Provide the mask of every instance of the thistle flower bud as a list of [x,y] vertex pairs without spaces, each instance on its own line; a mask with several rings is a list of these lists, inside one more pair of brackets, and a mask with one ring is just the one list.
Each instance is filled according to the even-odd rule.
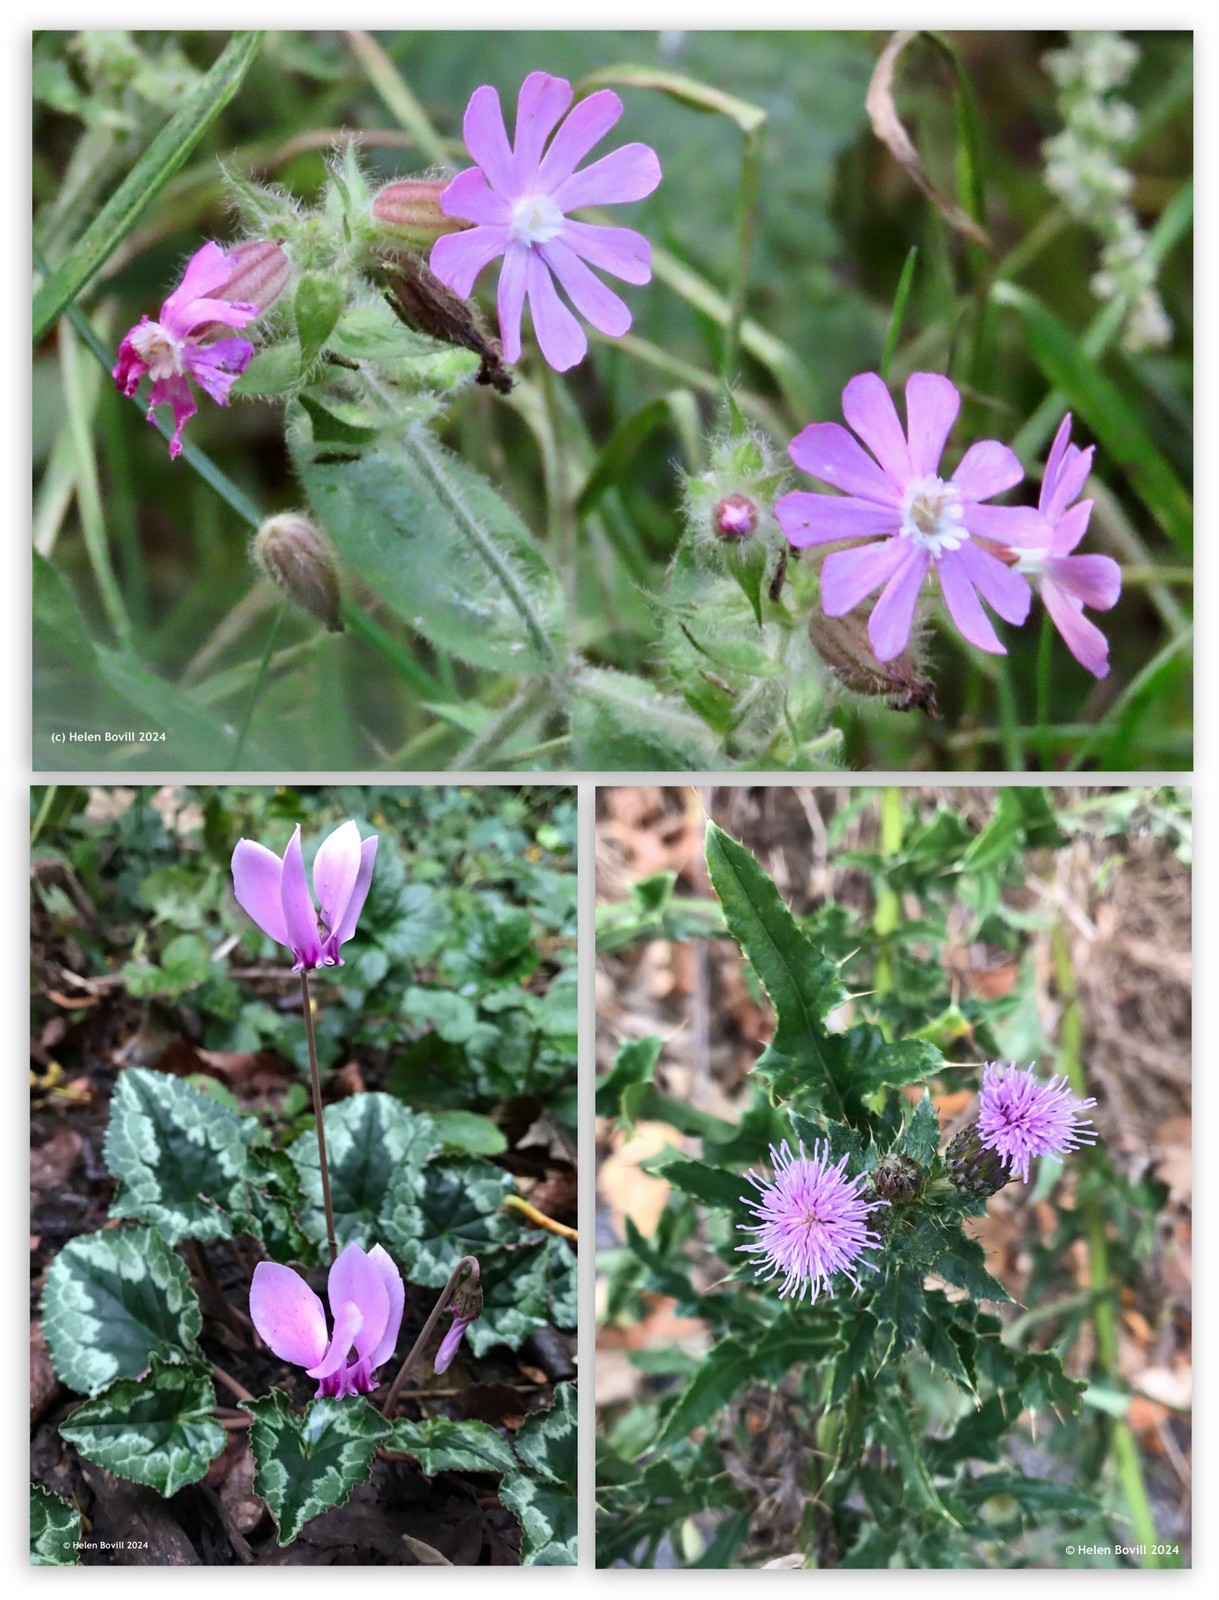
[[985,1144],[980,1136],[976,1123],[955,1136],[948,1146],[944,1159],[947,1175],[958,1190],[976,1198],[986,1198],[993,1195],[1009,1183],[1013,1176],[1002,1154]]
[[757,505],[746,494],[732,493],[721,499],[715,507],[712,519],[713,530],[719,538],[731,540],[744,539],[753,534],[758,525],[759,513]]
[[256,565],[285,595],[294,605],[325,623],[330,632],[343,631],[340,608],[341,598],[336,556],[328,540],[302,513],[292,512],[274,516],[263,523],[252,541],[251,554]]
[[872,1173],[872,1183],[877,1195],[889,1201],[901,1203],[910,1201],[921,1191],[925,1176],[923,1168],[911,1158],[897,1154],[889,1154],[881,1160]]
[[393,181],[379,190],[372,201],[372,214],[383,231],[422,244],[427,244],[443,234],[460,230],[465,224],[458,220],[445,216],[439,206],[439,197],[449,180],[403,179]]
[[809,615],[809,641],[843,687],[866,697],[886,699],[891,709],[903,711],[921,710],[930,718],[938,720],[934,685],[922,672],[912,651],[908,650],[889,662],[880,662],[872,651],[864,618],[855,612],[831,619],[818,609]]
[[261,316],[286,289],[292,277],[291,263],[279,240],[261,239],[239,244],[226,250],[226,259],[231,268],[229,279],[217,296],[232,303],[252,304]]

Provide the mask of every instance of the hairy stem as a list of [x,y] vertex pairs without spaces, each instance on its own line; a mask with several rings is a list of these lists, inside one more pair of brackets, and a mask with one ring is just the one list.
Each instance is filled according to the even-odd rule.
[[326,1220],[327,1240],[331,1262],[338,1254],[325,1143],[323,1109],[312,1012],[312,1005],[307,970],[302,970],[300,975],[304,1016],[311,1073],[312,1092],[321,1179],[322,1194]]

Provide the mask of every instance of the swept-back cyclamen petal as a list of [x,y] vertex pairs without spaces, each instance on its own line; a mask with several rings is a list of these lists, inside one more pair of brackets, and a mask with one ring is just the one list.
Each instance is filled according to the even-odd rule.
[[321,945],[317,927],[316,913],[310,892],[303,859],[299,824],[295,829],[285,852],[281,885],[281,900],[288,945],[295,957],[294,970],[309,969],[317,966],[321,957]]
[[358,1305],[353,1301],[336,1303],[331,1296],[331,1309],[335,1320],[331,1340],[324,1355],[318,1363],[306,1370],[309,1376],[319,1379],[329,1378],[346,1368],[352,1349],[363,1326],[363,1315]]
[[400,1271],[386,1251],[378,1243],[368,1253],[369,1263],[378,1274],[386,1291],[388,1304],[385,1326],[380,1339],[368,1357],[369,1367],[373,1372],[392,1356],[396,1347],[404,1309],[405,1289]]
[[289,941],[283,915],[281,889],[283,861],[259,842],[241,839],[234,850],[231,864],[235,896],[238,902],[259,928],[277,943],[287,945]]
[[377,854],[378,840],[376,836],[372,836],[361,843],[359,866],[355,883],[346,907],[333,936],[336,949],[351,938],[354,934],[370,888]]
[[389,1299],[387,1283],[379,1262],[375,1264],[358,1244],[352,1242],[343,1249],[330,1268],[327,1285],[328,1299],[337,1319],[340,1308],[353,1303],[360,1315],[360,1323],[352,1341],[359,1356],[366,1359],[376,1349],[385,1331],[389,1313]]
[[348,820],[328,834],[317,850],[313,865],[313,886],[322,923],[328,932],[335,932],[340,925],[355,886],[360,867],[361,845],[359,830],[355,822]]
[[325,1313],[321,1301],[296,1271],[273,1262],[261,1262],[255,1267],[250,1288],[250,1316],[261,1338],[279,1358],[298,1366],[311,1367],[322,1359],[328,1344]]

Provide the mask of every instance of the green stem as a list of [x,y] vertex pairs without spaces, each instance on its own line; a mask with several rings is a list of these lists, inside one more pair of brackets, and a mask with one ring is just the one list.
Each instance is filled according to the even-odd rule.
[[283,618],[284,609],[281,605],[276,610],[267,634],[267,638],[231,757],[230,766],[237,769],[250,730],[254,714],[268,676],[268,669],[272,658],[275,641]]
[[743,131],[737,228],[737,261],[724,329],[722,374],[725,384],[732,385],[747,297],[750,265],[762,177],[764,121]]
[[1051,771],[1054,763],[1054,751],[1049,737],[1052,664],[1055,627],[1047,611],[1043,617],[1038,646],[1036,686],[1036,706],[1041,764],[1043,771]]
[[312,1004],[307,970],[302,969],[300,976],[304,1016],[311,1075],[312,1093],[324,1209],[326,1219],[327,1239],[331,1262],[336,1259],[338,1252],[325,1142],[323,1108],[312,1012]]
[[382,1409],[382,1415],[388,1421],[391,1417],[406,1379],[420,1360],[438,1320],[450,1302],[462,1276],[466,1275],[476,1286],[479,1279],[479,1264],[474,1256],[463,1256],[456,1265],[421,1331],[397,1373]]
[[546,685],[536,680],[525,684],[502,711],[448,763],[450,769],[465,771],[486,770],[489,765],[489,757],[497,753],[505,741],[512,736],[545,701],[548,693]]

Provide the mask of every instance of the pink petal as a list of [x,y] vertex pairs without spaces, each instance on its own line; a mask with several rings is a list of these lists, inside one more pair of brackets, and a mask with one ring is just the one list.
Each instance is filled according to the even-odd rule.
[[514,165],[519,194],[530,191],[536,183],[542,151],[548,138],[571,103],[573,90],[569,81],[535,70],[527,76],[519,92],[514,137]]
[[1055,583],[1046,579],[1041,586],[1041,597],[1056,627],[1074,658],[1098,679],[1106,677],[1109,671],[1108,641],[1098,627],[1083,615],[1080,604],[1062,591]]
[[937,474],[944,446],[960,409],[960,394],[950,380],[939,374],[916,372],[908,379],[905,392],[906,400],[908,445],[913,472],[918,476],[924,477]]
[[633,143],[614,150],[596,162],[565,179],[553,192],[551,197],[559,208],[565,212],[583,207],[636,201],[652,193],[661,181],[661,168],[655,152],[643,143]]
[[1081,492],[1091,470],[1095,451],[1094,445],[1082,450],[1072,446],[1065,453],[1050,494],[1047,505],[1043,508],[1048,518],[1052,521],[1062,516]]
[[1065,556],[1075,549],[1086,533],[1094,502],[1090,499],[1078,502],[1059,517],[1052,527],[1052,536],[1049,546],[1055,554]]
[[433,1369],[436,1375],[443,1375],[452,1364],[467,1329],[471,1324],[471,1320],[455,1315],[452,1323],[443,1338],[434,1358]]
[[1120,565],[1110,557],[1097,554],[1079,556],[1052,556],[1045,562],[1045,578],[1059,587],[1085,606],[1102,610],[1112,609],[1120,596],[1122,577]]
[[618,295],[601,282],[559,236],[540,247],[541,254],[552,270],[577,311],[601,333],[618,338],[629,330],[632,320],[630,309]]
[[352,893],[360,866],[360,839],[358,827],[354,821],[347,821],[327,835],[319,847],[313,864],[313,884],[321,920],[331,934],[338,928]]
[[361,1320],[354,1341],[358,1356],[365,1359],[378,1346],[385,1330],[389,1312],[388,1288],[380,1264],[373,1264],[362,1248],[355,1242],[344,1248],[330,1268],[327,1287],[328,1298],[337,1323],[341,1308],[350,1302],[359,1310]]
[[791,491],[775,503],[775,514],[789,542],[797,548],[861,537],[882,537],[897,534],[900,528],[900,515],[894,508],[880,505],[873,501],[827,494]]
[[1020,549],[1045,547],[1053,541],[1053,532],[1040,511],[1032,507],[1022,506],[989,506],[965,500],[962,509],[962,522],[966,529],[975,536],[1000,545]]
[[428,264],[439,279],[462,298],[470,297],[476,279],[488,264],[507,250],[509,238],[508,229],[479,226],[463,232],[443,235],[434,242]]
[[870,617],[868,632],[877,659],[883,662],[892,660],[902,652],[908,643],[916,601],[930,562],[929,552],[912,546],[908,558],[888,582]]
[[902,489],[877,466],[847,430],[837,423],[813,423],[803,429],[789,445],[789,454],[794,463],[812,477],[830,484],[846,493],[891,506],[901,505]]
[[218,405],[227,405],[232,385],[250,363],[254,353],[254,346],[247,341],[239,338],[226,338],[205,346],[185,346],[184,359],[191,376]]
[[[363,1326],[363,1316],[358,1306],[351,1300],[337,1305],[331,1297],[331,1309],[335,1319],[333,1334],[329,1345],[319,1362],[306,1370],[310,1377],[323,1379],[346,1367],[351,1350]],[[344,1386],[340,1386],[339,1393],[348,1392]]]
[[842,394],[843,414],[848,424],[870,449],[886,473],[897,483],[907,483],[913,474],[907,443],[888,388],[876,373],[863,373],[849,381]]
[[612,90],[603,89],[583,100],[572,110],[555,136],[541,163],[539,171],[539,185],[543,192],[551,192],[571,175],[579,163],[616,123],[623,113],[623,103]]
[[321,1300],[294,1270],[273,1262],[261,1262],[255,1267],[250,1288],[250,1316],[260,1336],[276,1356],[295,1365],[308,1368],[321,1360],[327,1345],[326,1319]]
[[344,943],[353,936],[370,887],[378,846],[378,838],[374,835],[363,841],[360,847],[360,856],[357,876],[345,909],[335,932],[336,947]]
[[1039,501],[1039,510],[1046,511],[1048,501],[1054,490],[1063,458],[1069,443],[1072,421],[1071,413],[1067,412],[1060,424],[1052,443],[1043,474],[1041,491]]
[[463,121],[463,135],[468,150],[494,190],[509,200],[518,196],[513,159],[505,130],[499,94],[493,87],[485,85],[475,90],[468,104]]
[[156,407],[162,404],[170,404],[176,428],[169,444],[170,459],[175,459],[181,453],[181,437],[184,426],[196,413],[197,409],[189,383],[184,376],[176,375],[170,378],[154,381],[149,393],[148,421],[153,421]]
[[260,843],[242,838],[235,848],[231,863],[235,896],[239,904],[261,930],[279,944],[287,946],[289,942],[281,901],[282,860]]
[[316,967],[321,953],[315,910],[307,881],[301,846],[300,825],[295,829],[285,852],[281,882],[281,901],[288,944],[297,960],[293,971]]
[[527,266],[527,280],[529,301],[534,329],[543,357],[553,369],[560,372],[568,370],[582,360],[587,350],[587,339],[572,313],[560,300],[545,262],[538,251],[529,251]]
[[511,218],[511,202],[490,188],[481,169],[477,167],[470,167],[457,174],[441,192],[439,200],[440,211],[445,215],[474,223],[506,228]]
[[179,284],[163,303],[158,321],[177,337],[184,337],[190,327],[183,324],[183,315],[191,303],[203,299],[216,290],[223,288],[230,278],[231,268],[224,252],[218,244],[208,241],[190,259]]
[[149,321],[146,314],[124,337],[120,344],[116,363],[111,374],[117,389],[127,397],[134,395],[141,379],[148,369],[146,364],[133,345],[131,335]]
[[374,1371],[394,1354],[404,1311],[405,1289],[401,1274],[390,1256],[379,1244],[367,1253],[369,1262],[379,1275],[387,1294],[388,1310],[384,1331],[378,1344],[368,1357],[369,1371]]
[[1011,488],[1022,480],[1024,473],[1018,459],[1009,448],[994,440],[977,442],[966,451],[951,480],[964,496],[975,501],[982,501]]
[[827,616],[836,617],[847,613],[889,579],[907,560],[913,547],[906,540],[891,538],[850,550],[834,552],[827,556],[821,571],[821,588],[822,608]]
[[594,267],[633,284],[647,283],[651,277],[651,254],[649,241],[641,234],[623,227],[594,225],[567,219],[562,235],[564,242]]
[[521,322],[527,284],[531,252],[528,246],[510,242],[507,247],[498,287],[497,308],[505,360],[510,363],[519,361],[521,353]]
[[959,559],[959,551],[944,554],[936,565],[941,589],[952,619],[963,636],[977,647],[989,653],[1006,654],[1006,649],[1000,642],[979,601],[964,564]]
[[1031,604],[1032,592],[1025,577],[987,552],[968,542],[955,553],[955,559],[984,598],[999,615],[1014,625],[1021,625],[1027,618]]

